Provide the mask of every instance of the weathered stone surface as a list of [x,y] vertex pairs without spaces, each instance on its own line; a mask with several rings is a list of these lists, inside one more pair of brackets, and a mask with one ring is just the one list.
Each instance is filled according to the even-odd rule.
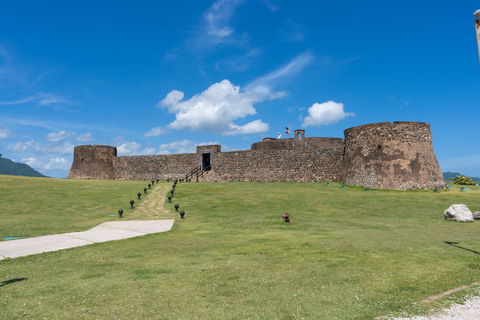
[[446,184],[434,153],[432,143],[432,138],[429,124],[418,122],[385,122],[358,126],[345,130],[345,152],[341,174],[341,182],[350,185],[357,185],[374,188],[398,190],[446,188]]
[[430,124],[415,122],[386,122],[359,126],[345,130],[345,140],[338,138],[305,137],[305,130],[295,130],[294,138],[280,139],[267,138],[260,142],[252,144],[251,150],[221,152],[221,145],[197,146],[197,153],[160,155],[116,157],[116,147],[104,146],[80,146],[75,148],[74,160],[68,178],[115,179],[184,179],[186,174],[196,167],[208,167],[213,172],[203,177],[200,181],[249,181],[282,182],[286,181],[299,182],[328,181],[336,180],[345,184],[360,185],[370,188],[390,189],[397,190],[446,188],[445,182],[433,150]]
[[448,209],[444,211],[444,218],[447,220],[453,220],[461,222],[473,222],[473,215],[472,213],[465,204],[452,204]]
[[113,164],[113,162],[117,155],[117,147],[101,145],[82,145],[74,148],[74,157],[72,165],[67,178],[70,179],[115,179],[115,170]]
[[480,211],[477,211],[473,213],[473,216],[474,220],[480,220]]

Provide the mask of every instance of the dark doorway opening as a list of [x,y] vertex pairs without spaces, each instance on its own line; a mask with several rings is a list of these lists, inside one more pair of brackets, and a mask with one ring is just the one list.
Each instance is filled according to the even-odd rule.
[[211,164],[210,153],[206,153],[202,155],[202,169],[205,170],[211,170]]

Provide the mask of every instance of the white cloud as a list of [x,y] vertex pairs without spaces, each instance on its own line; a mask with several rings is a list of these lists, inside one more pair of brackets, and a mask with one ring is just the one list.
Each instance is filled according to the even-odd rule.
[[176,117],[175,121],[166,126],[167,128],[178,130],[188,129],[194,131],[201,131],[218,133],[224,135],[229,135],[255,133],[268,131],[268,124],[264,123],[260,120],[256,120],[241,126],[233,122],[233,121],[247,116],[257,114],[253,104],[263,101],[266,97],[260,94],[249,92],[242,93],[239,86],[233,86],[228,80],[224,80],[211,86],[203,92],[194,96],[188,100],[182,101],[183,93],[179,91],[175,90],[169,93],[166,98],[159,103],[159,107],[167,108],[170,113],[174,113]]
[[68,170],[70,169],[70,165],[69,161],[63,158],[57,158],[59,157],[50,159],[49,163],[42,169],[46,170]]
[[27,158],[22,158],[20,162],[23,163],[24,163],[33,168],[39,169],[43,169],[45,165],[45,163],[39,159],[34,157],[31,157]]
[[26,142],[19,142],[14,145],[10,150],[12,152],[16,152],[20,153],[25,152],[33,148],[35,143],[34,139],[30,141]]
[[229,130],[222,133],[224,135],[228,135],[247,134],[265,132],[269,130],[269,125],[265,123],[260,120],[255,120],[242,126],[240,126],[233,124],[233,123],[229,125]]
[[149,131],[144,134],[144,137],[155,136],[163,135],[164,134],[169,133],[167,132],[169,131],[164,128],[160,127],[156,127],[154,128],[153,128]]
[[121,156],[136,155],[138,155],[142,145],[135,142],[126,142],[117,147],[118,154]]
[[169,143],[165,144],[161,144],[159,147],[159,154],[183,153],[192,153],[196,151],[196,147],[195,143],[189,140],[183,139],[185,140],[180,141],[176,141]]
[[10,150],[12,152],[22,153],[32,151],[38,154],[56,153],[69,154],[73,154],[74,147],[71,143],[65,142],[58,144],[49,144],[47,145],[38,143],[32,140],[25,142],[19,142],[14,145]]
[[62,130],[58,132],[59,133],[53,132],[48,134],[45,138],[45,140],[52,142],[57,142],[61,141],[65,139],[77,135],[74,132],[68,133],[64,130]]
[[8,138],[14,136],[13,132],[10,130],[6,128],[6,125],[2,125],[0,128],[0,139],[3,139]]
[[78,142],[93,142],[93,137],[92,133],[89,132],[82,135],[79,135],[75,140]]
[[309,116],[305,117],[302,125],[303,127],[312,126],[319,126],[332,124],[336,123],[344,118],[348,116],[355,116],[355,113],[345,112],[343,108],[345,106],[341,103],[337,103],[333,101],[329,101],[321,104],[317,103],[313,104],[308,110]]
[[313,62],[315,58],[311,51],[307,51],[297,56],[291,61],[287,64],[272,72],[266,75],[256,79],[247,85],[246,89],[253,92],[267,95],[272,93],[273,89],[280,81],[287,80],[291,78],[301,72],[302,70]]
[[225,43],[231,43],[238,44],[242,42],[241,38],[235,38],[234,33],[234,29],[227,24],[234,13],[235,9],[243,0],[218,0],[210,6],[208,10],[204,14],[203,24],[193,42],[195,47],[209,48],[218,44]]
[[157,153],[157,150],[155,148],[151,148],[151,147],[149,148],[145,148],[143,151],[143,155],[153,155]]
[[24,99],[13,101],[0,101],[0,105],[13,105],[26,103],[31,101],[35,99],[37,97],[29,97]]
[[49,105],[47,106],[63,103],[72,104],[72,102],[70,102],[63,98],[57,95],[53,94],[38,92],[35,93],[37,94],[23,99],[11,101],[0,101],[0,106],[3,105],[14,105],[27,103],[33,101],[37,102],[40,105]]
[[69,161],[62,157],[62,158],[57,157],[55,158],[51,158],[48,163],[45,162],[37,158],[33,157],[28,157],[30,158],[23,158],[20,162],[24,163],[37,170],[56,170],[63,171],[68,170],[70,169],[70,165]]

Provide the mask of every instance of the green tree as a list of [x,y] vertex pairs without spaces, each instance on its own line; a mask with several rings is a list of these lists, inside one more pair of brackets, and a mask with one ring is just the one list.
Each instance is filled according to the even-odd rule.
[[476,184],[470,177],[461,175],[457,175],[455,178],[451,178],[449,179],[454,181],[451,181],[455,184],[460,185],[476,185]]

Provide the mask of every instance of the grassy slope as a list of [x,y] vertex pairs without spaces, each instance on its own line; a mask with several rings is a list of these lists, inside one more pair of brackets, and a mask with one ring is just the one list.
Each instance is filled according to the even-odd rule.
[[[336,182],[329,187],[322,183],[227,183],[223,184],[179,184],[175,199],[186,212],[186,219],[177,221],[170,232],[15,259],[0,261],[0,318],[32,318],[63,319],[67,318],[110,319],[179,319],[370,319],[393,312],[430,310],[430,306],[417,302],[427,297],[464,285],[480,281],[478,232],[480,223],[462,224],[443,220],[443,210],[453,203],[464,203],[474,211],[480,210],[480,190],[428,192],[363,191],[359,188],[340,189]],[[84,181],[92,195],[76,201],[76,207],[92,208],[105,198],[104,192],[124,182],[117,181],[105,188],[100,181]],[[291,223],[283,223],[281,217],[286,211],[291,214]],[[23,188],[33,188],[31,179],[24,183]],[[25,200],[9,198],[18,205]],[[86,186],[79,182],[72,189]],[[456,242],[457,246],[448,245],[445,241]]]

